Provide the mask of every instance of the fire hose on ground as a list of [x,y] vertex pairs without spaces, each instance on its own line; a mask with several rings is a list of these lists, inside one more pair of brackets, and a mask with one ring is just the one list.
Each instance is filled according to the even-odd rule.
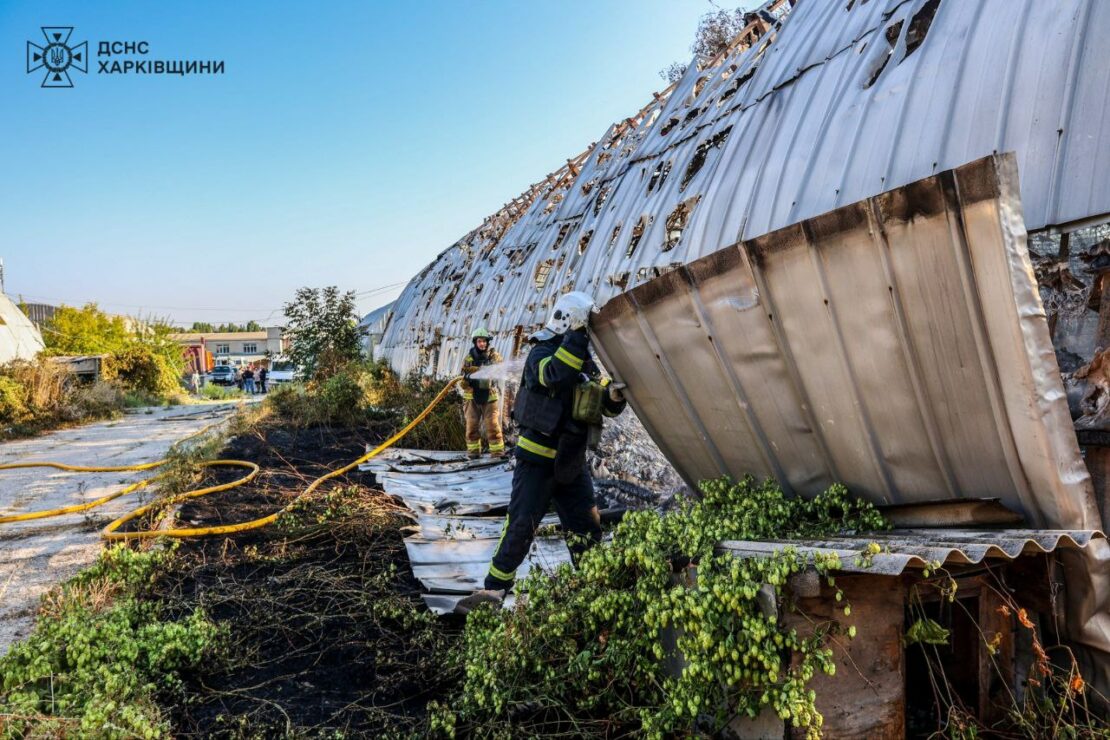
[[[241,460],[220,460],[200,462],[199,467],[237,467],[249,470],[247,474],[231,482],[190,491],[152,502],[131,511],[108,524],[100,533],[104,539],[113,541],[163,537],[184,538],[238,533],[270,525],[328,480],[341,476],[391,447],[422,422],[462,378],[458,377],[448,382],[432,401],[416,416],[402,428],[376,447],[347,465],[316,478],[296,497],[281,509],[267,516],[241,523],[206,527],[147,530],[122,532],[118,531],[123,525],[157,508],[172,506],[183,501],[233,489],[251,482],[261,471],[257,464]],[[0,517],[0,524],[13,523],[83,512],[144,488],[164,478],[167,474],[161,474],[131,484],[120,490],[88,502],[54,509]],[[158,469],[171,461],[169,457],[152,462],[127,466],[83,466],[54,462],[23,462],[0,464],[0,470],[47,467],[70,472],[138,472]],[[206,427],[189,437],[199,436],[211,427]]]

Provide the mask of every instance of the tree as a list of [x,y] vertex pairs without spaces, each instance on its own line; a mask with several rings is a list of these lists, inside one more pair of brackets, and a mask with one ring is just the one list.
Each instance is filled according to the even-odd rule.
[[61,306],[43,328],[45,352],[51,355],[110,355],[104,370],[105,377],[116,380],[128,389],[145,391],[157,395],[165,395],[176,389],[178,379],[185,368],[182,347],[169,337],[174,330],[166,321],[156,319],[132,320],[102,312],[93,302],[81,308]]
[[188,331],[194,333],[212,333],[216,331],[213,324],[206,322],[194,322]]
[[123,350],[133,337],[123,317],[110,315],[100,310],[95,303],[90,303],[81,308],[61,305],[43,328],[43,337],[46,353],[53,355],[78,355],[109,354]]
[[358,325],[354,290],[342,294],[336,286],[321,289],[305,288],[298,289],[293,301],[284,305],[284,313],[287,320],[286,333],[291,342],[289,357],[295,365],[303,369],[305,377],[320,380],[333,376],[345,363],[358,360],[361,354],[361,341],[366,329]]
[[[695,39],[690,48],[695,55],[695,61],[699,64],[706,63],[728,48],[729,43],[747,26],[748,14],[743,8],[737,8],[731,11],[720,9],[714,12],[709,12],[701,17],[695,35]],[[669,83],[677,82],[686,71],[687,65],[676,61],[659,72],[660,76]]]

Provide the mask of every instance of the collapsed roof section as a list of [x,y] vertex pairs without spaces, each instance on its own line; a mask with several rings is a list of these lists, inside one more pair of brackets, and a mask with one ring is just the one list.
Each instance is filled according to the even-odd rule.
[[515,350],[526,331],[540,324],[560,291],[592,292],[600,302],[719,249],[996,152],[1016,152],[1026,224],[1032,230],[1110,215],[1110,180],[1099,174],[1110,169],[1110,127],[1104,114],[1110,95],[1110,66],[1094,42],[1110,33],[1110,5],[1093,0],[1065,0],[1052,4],[1006,0],[852,0],[799,3],[790,14],[787,0],[774,0],[763,7],[727,53],[700,69],[691,63],[685,76],[635,115],[609,128],[601,141],[494,214],[442,254],[404,289],[380,350],[396,368],[450,375],[457,369],[471,327],[486,324],[503,352]]

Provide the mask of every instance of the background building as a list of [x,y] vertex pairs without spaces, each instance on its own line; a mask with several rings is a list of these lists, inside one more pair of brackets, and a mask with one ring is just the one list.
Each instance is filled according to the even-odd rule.
[[211,353],[216,365],[228,365],[239,367],[281,356],[287,350],[289,343],[284,337],[282,327],[269,327],[262,331],[242,332],[180,333],[169,336],[185,348],[197,347]]
[[18,305],[34,325],[40,330],[48,322],[53,318],[57,310],[57,306],[43,303],[27,303],[21,301]]

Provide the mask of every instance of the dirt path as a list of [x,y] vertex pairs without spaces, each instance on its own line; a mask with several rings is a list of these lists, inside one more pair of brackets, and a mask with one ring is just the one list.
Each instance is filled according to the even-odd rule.
[[[68,578],[93,561],[103,546],[98,533],[103,524],[136,507],[145,494],[139,491],[81,514],[0,525],[0,654],[29,631],[40,596],[53,585]],[[128,415],[120,419],[55,432],[41,437],[0,444],[0,463],[40,460],[80,465],[128,465],[160,459],[173,443],[212,424],[222,423],[235,411],[234,403],[175,407]],[[150,473],[71,473],[45,468],[0,471],[0,513],[4,515],[49,509],[98,498],[142,478]]]

